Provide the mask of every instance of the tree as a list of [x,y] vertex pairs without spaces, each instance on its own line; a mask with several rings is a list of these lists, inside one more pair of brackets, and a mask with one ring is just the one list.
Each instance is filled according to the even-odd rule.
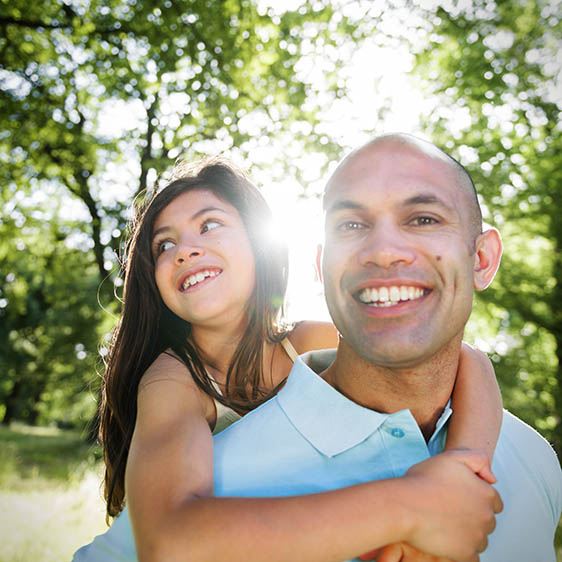
[[[80,2],[50,1],[34,7],[21,1],[1,4],[0,68],[2,72],[2,101],[5,113],[2,141],[7,150],[6,173],[16,181],[33,178],[58,182],[83,203],[90,216],[94,255],[101,279],[106,275],[105,263],[116,243],[104,244],[102,230],[122,230],[124,207],[129,205],[131,196],[147,188],[151,170],[153,178],[167,170],[177,156],[207,151],[205,143],[212,140],[212,152],[236,147],[250,151],[256,137],[267,143],[274,136],[289,133],[288,124],[305,121],[307,134],[291,134],[293,142],[315,149],[322,144],[314,129],[313,85],[300,78],[295,70],[303,48],[313,52],[317,45],[334,42],[330,8],[305,5],[295,12],[260,11],[248,0],[186,0],[174,2],[93,1],[87,8]],[[127,159],[133,160],[137,178],[124,176],[130,184],[127,195],[104,202],[100,188],[115,188],[115,180],[103,178],[102,171],[112,163],[127,167]],[[116,108],[133,113],[136,117],[125,135],[116,123],[115,133],[99,126],[107,112],[116,116]]]
[[[39,4],[15,0],[0,3],[0,102],[3,107],[0,131],[0,226],[13,238],[38,240],[49,246],[46,254],[35,254],[34,241],[26,245],[33,253],[10,263],[9,273],[0,280],[4,329],[7,334],[19,334],[15,340],[7,339],[3,367],[9,375],[4,386],[8,419],[16,401],[21,415],[24,378],[42,397],[56,376],[47,362],[32,359],[61,351],[59,340],[38,338],[36,350],[21,347],[23,324],[32,331],[45,322],[54,307],[40,282],[35,289],[34,262],[41,268],[61,268],[56,281],[77,281],[76,290],[62,283],[80,302],[61,315],[78,343],[86,339],[84,352],[95,356],[95,341],[76,330],[99,331],[100,316],[92,312],[89,299],[99,285],[102,305],[115,312],[120,304],[113,298],[113,283],[102,281],[115,278],[116,260],[131,201],[170,169],[176,158],[225,151],[245,163],[264,146],[299,146],[300,152],[323,153],[325,164],[338,150],[320,130],[315,115],[320,103],[326,103],[343,93],[336,86],[337,46],[348,21],[334,14],[329,1],[304,2],[298,9],[277,11],[248,0],[93,0],[86,4],[79,0],[48,0]],[[56,223],[56,205],[33,220],[34,198],[49,192],[57,201],[73,202],[77,219],[61,227]],[[325,82],[319,85],[308,78],[303,59],[327,50],[331,56]],[[278,172],[298,176],[298,168],[278,150]],[[12,290],[18,283],[28,288],[25,307]],[[20,195],[27,199],[13,221],[12,198]],[[15,247],[4,237],[0,245],[8,260]],[[92,315],[90,325],[84,325],[78,311],[85,307]],[[78,266],[81,279],[68,269]],[[31,420],[37,417],[28,411],[24,416]],[[323,89],[322,102],[314,94]],[[70,361],[75,372],[80,362]]]
[[52,220],[47,230],[41,217],[50,203],[37,204],[32,209],[28,201],[23,203],[26,214],[25,226],[20,226],[24,219],[21,203],[12,202],[10,216],[4,215],[0,223],[0,269],[3,273],[0,295],[0,367],[2,374],[0,389],[0,422],[7,424],[16,419],[25,420],[32,424],[53,419],[69,424],[84,423],[93,415],[94,402],[83,394],[92,378],[97,360],[97,347],[103,326],[103,314],[97,303],[97,274],[88,253],[72,246],[72,240],[79,239],[81,233],[75,231],[73,237],[69,236],[70,226],[59,220]]
[[562,183],[562,154],[560,76],[560,55],[562,44],[560,13],[555,4],[544,0],[490,1],[484,0],[466,4],[445,3],[427,12],[429,43],[418,54],[416,71],[426,91],[438,99],[433,112],[424,118],[424,128],[439,143],[451,152],[469,169],[482,198],[486,220],[500,229],[504,242],[504,255],[498,276],[491,287],[479,297],[470,335],[489,347],[503,391],[505,405],[542,432],[562,453],[562,309],[562,235],[560,187]]

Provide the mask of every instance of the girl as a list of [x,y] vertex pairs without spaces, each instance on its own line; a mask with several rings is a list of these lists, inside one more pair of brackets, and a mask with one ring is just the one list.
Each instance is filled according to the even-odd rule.
[[[212,497],[212,435],[277,393],[290,372],[296,354],[337,346],[336,330],[329,324],[309,321],[287,326],[281,314],[287,279],[287,250],[267,235],[271,214],[261,194],[240,171],[223,161],[213,161],[186,172],[158,193],[136,213],[126,251],[123,311],[114,334],[102,386],[100,437],[105,453],[105,496],[108,516],[115,517],[123,510],[126,490],[127,510],[119,516],[108,532],[77,553],[75,560],[135,559],[130,519],[139,560],[164,560],[170,543],[181,545],[183,560],[287,560],[286,544],[304,560],[340,560],[398,540],[410,541],[414,547],[430,545],[434,553],[454,557],[468,542],[460,544],[458,552],[440,552],[439,540],[416,543],[411,527],[439,527],[424,511],[431,486],[423,487],[412,496],[412,512],[389,523],[388,512],[374,508],[370,533],[359,532],[351,522],[335,521],[333,529],[326,529],[326,517],[318,516],[335,510],[339,502],[355,501],[356,486],[340,492],[303,496],[303,509],[281,508],[284,498],[248,500]],[[453,398],[454,411],[447,448],[482,448],[491,457],[499,431],[502,404],[489,359],[465,345]],[[441,463],[467,464],[489,483],[494,479],[482,455],[474,463],[441,455],[420,469],[434,485],[437,474],[432,467]],[[312,547],[296,542],[292,531],[304,522],[315,525],[310,536],[338,535],[333,545],[320,540]],[[272,537],[260,537],[260,550],[254,552],[251,520],[266,513],[271,517]],[[476,516],[466,523],[484,539],[490,529]],[[437,482],[458,494],[465,481],[455,473],[448,484]],[[247,549],[234,554],[228,535],[234,534]],[[359,485],[377,491],[385,501],[382,481]],[[428,520],[411,525],[415,513]],[[408,475],[394,481],[406,487]]]

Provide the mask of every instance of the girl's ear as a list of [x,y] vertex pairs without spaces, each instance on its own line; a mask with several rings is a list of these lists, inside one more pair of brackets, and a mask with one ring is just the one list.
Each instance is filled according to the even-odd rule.
[[475,246],[474,265],[474,285],[475,289],[480,291],[486,289],[492,281],[498,269],[500,263],[502,252],[502,244],[499,232],[495,228],[491,228],[478,236]]
[[316,265],[316,269],[318,277],[321,283],[322,281],[323,283],[322,276],[322,256],[323,248],[321,244],[318,244],[317,246]]

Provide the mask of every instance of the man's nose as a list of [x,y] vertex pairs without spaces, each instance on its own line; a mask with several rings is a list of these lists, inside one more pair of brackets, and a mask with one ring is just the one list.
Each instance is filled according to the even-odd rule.
[[415,251],[411,244],[407,239],[404,232],[402,232],[399,226],[388,221],[381,221],[374,225],[369,235],[365,238],[364,243],[359,255],[360,265],[369,266],[376,266],[385,269],[389,269],[398,265],[407,265],[412,263],[415,259]]
[[178,265],[197,257],[201,257],[205,255],[205,251],[202,245],[193,240],[183,240],[178,243],[176,248],[175,261]]

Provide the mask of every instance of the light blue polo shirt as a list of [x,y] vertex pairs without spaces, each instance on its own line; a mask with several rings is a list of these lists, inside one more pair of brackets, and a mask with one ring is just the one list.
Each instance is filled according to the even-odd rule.
[[[428,444],[408,409],[388,416],[362,407],[347,399],[314,373],[325,369],[335,357],[335,351],[311,352],[296,360],[287,382],[278,395],[215,437],[215,496],[284,496],[325,491],[371,480],[403,475],[410,466],[442,450],[446,436],[446,422],[451,414],[450,407],[445,409]],[[562,471],[552,448],[537,432],[505,411],[503,425],[492,467],[498,480],[497,488],[504,503],[504,510],[497,518],[497,528],[489,538],[489,546],[480,559],[484,562],[555,562],[553,538],[562,507]],[[125,509],[108,530],[75,554],[74,562],[131,562],[137,559],[128,513]]]
[[[223,496],[283,496],[325,491],[371,480],[403,475],[409,467],[442,450],[446,435],[446,421],[451,413],[450,407],[445,409],[428,444],[409,410],[404,410],[391,415],[382,414],[362,407],[349,400],[315,374],[325,369],[335,357],[335,351],[307,353],[296,361],[286,384],[278,395],[215,437],[215,494]],[[562,474],[559,463],[550,445],[534,430],[505,411],[504,420],[493,463],[493,469],[498,481],[496,486],[504,503],[504,511],[496,518],[497,528],[489,538],[489,546],[480,558],[482,562],[555,562],[553,539],[562,507]]]

